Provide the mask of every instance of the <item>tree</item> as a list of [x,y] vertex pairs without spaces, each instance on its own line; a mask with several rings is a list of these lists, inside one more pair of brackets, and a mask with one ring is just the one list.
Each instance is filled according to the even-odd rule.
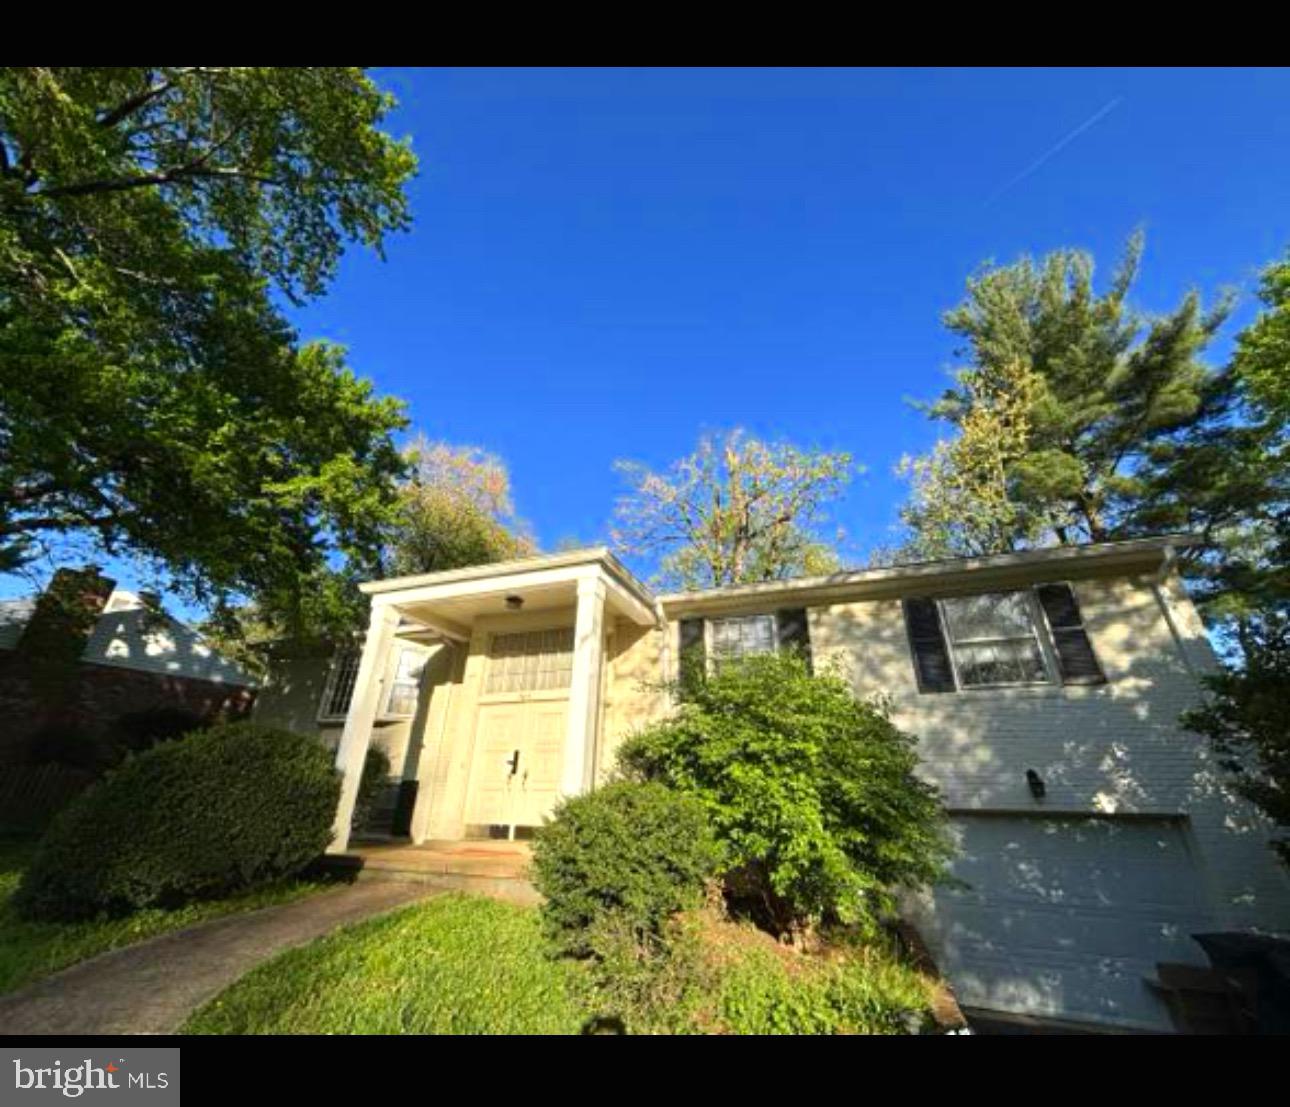
[[1285,708],[1290,701],[1290,616],[1283,612],[1248,619],[1242,626],[1244,667],[1204,678],[1209,694],[1204,705],[1183,715],[1184,725],[1210,739],[1226,767],[1234,776],[1236,790],[1257,805],[1274,823],[1281,833],[1272,845],[1285,862],[1290,865],[1290,791],[1290,716]]
[[1284,607],[1290,600],[1290,263],[1290,262],[1280,262],[1265,270],[1259,295],[1267,309],[1238,336],[1232,363],[1209,380],[1197,418],[1180,434],[1163,438],[1149,447],[1139,474],[1143,502],[1132,518],[1127,533],[1185,529],[1203,537],[1203,545],[1194,550],[1187,566],[1196,594],[1210,623],[1228,630],[1235,646],[1251,640],[1239,627],[1244,620]]
[[387,569],[392,576],[425,573],[522,557],[537,551],[524,523],[516,517],[511,499],[509,475],[503,461],[491,454],[473,447],[456,447],[419,436],[405,453],[410,465],[410,476],[400,487],[397,514],[388,540]]
[[165,568],[174,586],[217,607],[235,593],[289,595],[337,556],[368,563],[376,556],[402,465],[391,436],[404,422],[399,403],[378,397],[346,367],[340,348],[319,344],[301,347],[273,301],[275,292],[297,302],[321,294],[350,240],[380,250],[385,235],[409,225],[404,186],[416,166],[410,150],[379,129],[393,102],[358,67],[7,67],[0,72],[0,565],[13,569],[51,543],[83,539],[109,554],[131,554]]
[[1283,424],[1290,419],[1290,253],[1285,259],[1271,265],[1262,274],[1259,296],[1266,310],[1258,320],[1239,335],[1234,362],[1236,370],[1247,386],[1252,403],[1266,416]]
[[[1009,509],[983,535],[996,550],[1048,542],[1103,541],[1136,528],[1135,516],[1144,506],[1143,464],[1153,446],[1197,423],[1216,378],[1198,359],[1230,311],[1227,299],[1205,313],[1196,294],[1188,294],[1172,313],[1150,318],[1129,308],[1127,298],[1138,272],[1143,240],[1135,235],[1105,294],[1094,292],[1092,257],[1079,251],[1059,250],[1036,263],[1027,257],[1007,267],[991,267],[969,280],[967,299],[944,316],[945,325],[967,343],[958,353],[971,359],[953,387],[928,409],[933,416],[948,421],[961,436],[981,416],[1024,381],[1025,450],[1005,459],[987,459],[989,466],[1002,462]],[[956,446],[954,456],[941,458],[938,484],[981,485],[970,450]],[[921,535],[917,494],[910,517],[917,539],[937,543],[936,533]]]
[[1014,496],[1009,470],[1026,456],[1030,446],[1030,410],[1039,387],[1035,373],[1019,362],[991,374],[969,369],[960,374],[959,385],[968,402],[960,420],[957,438],[940,440],[929,455],[903,458],[896,472],[911,481],[911,496],[900,515],[911,536],[899,556],[920,560],[988,554],[1012,549],[1022,543],[1037,541],[1051,522],[1051,513],[1021,504]]
[[701,437],[697,451],[675,462],[666,474],[655,473],[640,463],[621,461],[616,465],[632,488],[618,503],[613,540],[623,552],[660,555],[658,580],[685,588],[715,587],[830,572],[837,567],[836,554],[818,534],[826,503],[837,497],[850,477],[851,455],[804,449],[785,443],[767,443],[738,430]]

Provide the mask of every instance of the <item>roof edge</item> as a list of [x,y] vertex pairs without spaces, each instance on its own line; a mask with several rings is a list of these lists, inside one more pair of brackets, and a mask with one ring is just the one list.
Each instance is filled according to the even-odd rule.
[[809,595],[837,592],[868,585],[936,582],[982,571],[1094,562],[1106,564],[1146,562],[1172,548],[1191,546],[1202,541],[1197,535],[1176,534],[1070,546],[1061,546],[999,554],[918,562],[817,576],[693,591],[668,593],[659,597],[659,603],[668,608],[686,607],[754,599],[770,595]]

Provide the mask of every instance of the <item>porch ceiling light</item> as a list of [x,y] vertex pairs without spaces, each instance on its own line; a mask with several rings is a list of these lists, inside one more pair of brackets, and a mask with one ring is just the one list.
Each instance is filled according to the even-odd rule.
[[514,594],[505,596],[505,605],[508,610],[517,611],[522,608],[524,601],[523,597],[519,595]]

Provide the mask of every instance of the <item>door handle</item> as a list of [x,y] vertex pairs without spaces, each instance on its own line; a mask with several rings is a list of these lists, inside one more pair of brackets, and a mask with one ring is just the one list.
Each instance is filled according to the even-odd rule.
[[515,776],[518,771],[520,756],[520,749],[515,749],[510,757],[506,759],[506,763],[509,767],[509,776]]

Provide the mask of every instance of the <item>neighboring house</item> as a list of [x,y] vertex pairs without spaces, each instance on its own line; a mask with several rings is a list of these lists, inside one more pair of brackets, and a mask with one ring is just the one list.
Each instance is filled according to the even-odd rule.
[[1191,933],[1290,925],[1290,881],[1267,846],[1270,824],[1229,792],[1204,741],[1178,727],[1179,713],[1198,699],[1198,677],[1216,665],[1206,635],[1174,567],[1174,548],[1187,539],[1152,539],[930,563],[655,597],[602,548],[364,585],[372,608],[363,649],[341,652],[325,666],[298,662],[287,688],[263,690],[256,715],[320,729],[337,745],[337,763],[345,775],[334,849],[345,850],[358,777],[370,741],[385,746],[402,786],[401,822],[412,841],[528,836],[561,796],[584,792],[606,777],[624,735],[673,709],[659,683],[674,674],[683,647],[733,657],[793,642],[808,646],[817,666],[836,659],[847,668],[859,696],[883,698],[899,726],[917,736],[925,774],[941,786],[961,845],[954,884],[911,899],[908,909],[965,1007],[1150,1028],[1168,1028],[1166,1011],[1145,982],[1160,961],[1205,961]]
[[[0,718],[0,762],[24,760],[31,736],[51,722],[92,735],[100,734],[121,715],[166,707],[182,709],[204,718],[245,714],[253,702],[255,681],[235,664],[219,655],[191,628],[162,612],[156,596],[113,588],[113,582],[93,570],[59,570],[42,600],[65,594],[81,614],[75,621],[48,617],[58,606],[32,598],[0,601]],[[74,663],[53,704],[41,692],[41,665],[51,650],[51,635],[72,637],[66,648]]]

